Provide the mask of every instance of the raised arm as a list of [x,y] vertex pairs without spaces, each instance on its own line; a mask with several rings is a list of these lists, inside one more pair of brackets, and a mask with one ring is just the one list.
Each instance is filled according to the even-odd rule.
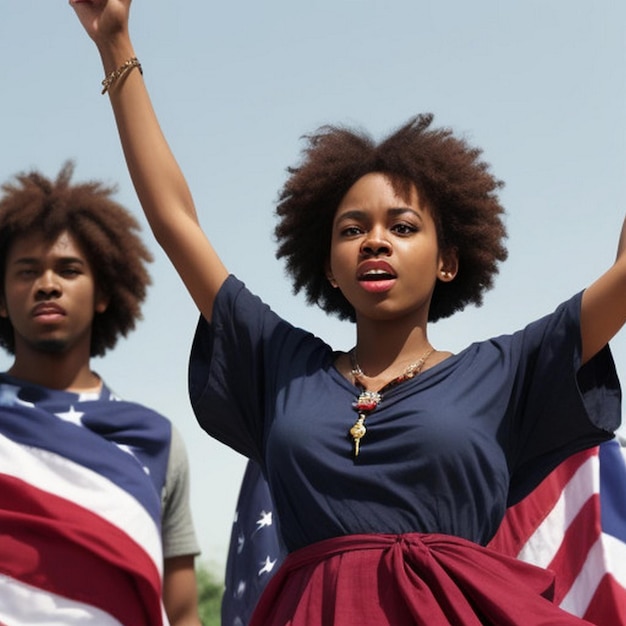
[[[215,296],[227,275],[226,269],[200,227],[190,190],[162,132],[138,67],[132,67],[110,85],[108,91],[128,169],[140,202],[155,237],[172,262],[202,314],[210,321]],[[105,76],[109,76],[136,56],[130,37],[128,23],[131,0],[69,0],[89,36],[94,40],[101,57]]]
[[612,267],[589,287],[584,293],[582,301],[581,322],[582,352],[583,363],[591,358],[610,341],[626,322],[626,220],[622,227],[618,248],[617,257]]

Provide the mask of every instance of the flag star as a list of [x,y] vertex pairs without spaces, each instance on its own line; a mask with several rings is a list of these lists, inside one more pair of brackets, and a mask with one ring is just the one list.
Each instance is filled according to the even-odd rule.
[[116,444],[119,449],[133,457],[137,462],[141,464],[144,472],[148,475],[150,475],[150,470],[147,466],[142,464],[140,460],[135,453],[132,446],[125,444],[120,444]]
[[263,510],[261,512],[259,520],[256,521],[257,527],[257,531],[264,527],[268,527],[272,525],[272,512],[267,512]]
[[18,395],[21,388],[18,386],[10,384],[2,384],[0,387],[0,406],[12,406],[19,405],[23,406],[34,407],[34,403],[24,401],[19,398]]
[[241,554],[244,548],[245,542],[245,538],[243,534],[239,534],[237,538],[237,554]]
[[259,571],[258,574],[259,576],[263,574],[264,573],[270,573],[273,569],[277,561],[277,559],[271,560],[270,556],[267,556],[264,563],[263,562],[262,567]]
[[235,597],[240,598],[245,594],[246,586],[246,581],[244,580],[240,580],[237,586],[237,588],[235,592]]
[[82,417],[85,413],[75,410],[73,404],[68,411],[64,412],[54,413],[57,417],[63,420],[74,424],[78,426],[82,426]]

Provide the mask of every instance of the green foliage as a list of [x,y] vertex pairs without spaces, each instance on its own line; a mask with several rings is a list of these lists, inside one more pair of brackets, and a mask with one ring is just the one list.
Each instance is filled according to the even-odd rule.
[[198,562],[196,566],[196,574],[198,587],[199,603],[199,611],[200,617],[204,626],[220,626],[220,614],[221,602],[224,589],[223,583],[218,575],[205,564]]

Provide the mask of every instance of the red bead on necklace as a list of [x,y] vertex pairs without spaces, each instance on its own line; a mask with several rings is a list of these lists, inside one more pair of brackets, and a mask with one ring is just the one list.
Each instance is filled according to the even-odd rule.
[[377,391],[367,390],[362,380],[365,376],[356,359],[356,348],[352,349],[349,354],[351,365],[351,374],[355,384],[361,388],[361,392],[352,405],[358,416],[356,421],[349,431],[353,444],[355,457],[359,456],[360,446],[360,440],[366,435],[365,418],[376,409],[382,400],[384,392],[397,385],[417,375],[421,372],[426,361],[434,351],[434,347],[430,347],[417,361],[410,364],[401,375],[395,378]]

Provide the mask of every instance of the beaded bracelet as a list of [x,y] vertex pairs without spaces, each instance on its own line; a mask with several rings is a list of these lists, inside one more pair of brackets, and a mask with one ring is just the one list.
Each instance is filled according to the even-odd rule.
[[118,68],[107,75],[101,83],[103,87],[101,94],[104,95],[117,80],[134,68],[137,67],[143,76],[142,66],[136,56],[128,60]]

